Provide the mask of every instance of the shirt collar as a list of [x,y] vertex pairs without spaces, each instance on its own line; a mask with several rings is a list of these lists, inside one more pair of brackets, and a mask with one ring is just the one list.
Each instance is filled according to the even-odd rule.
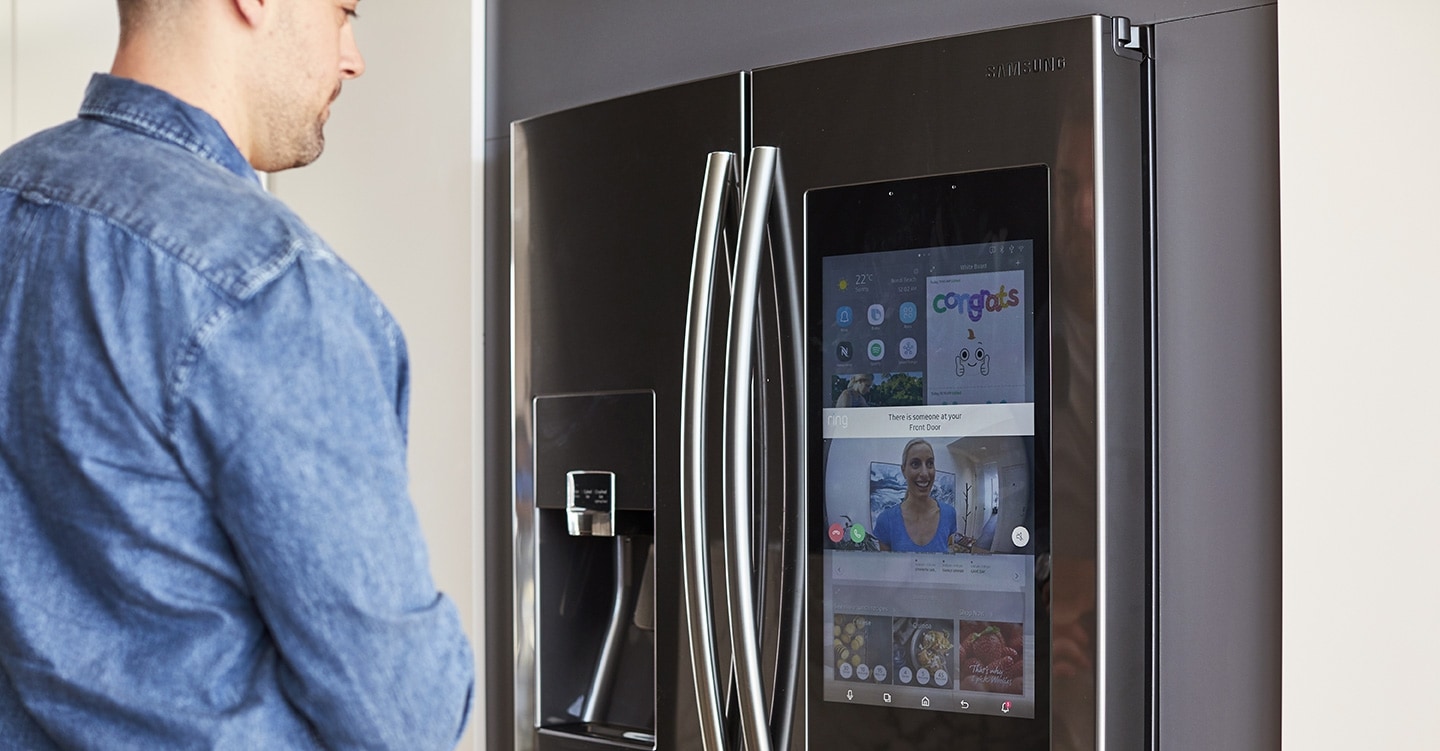
[[217,164],[238,176],[260,183],[260,179],[217,120],[199,108],[190,105],[162,90],[133,80],[96,72],[92,77],[79,112],[80,117],[102,121],[177,145]]

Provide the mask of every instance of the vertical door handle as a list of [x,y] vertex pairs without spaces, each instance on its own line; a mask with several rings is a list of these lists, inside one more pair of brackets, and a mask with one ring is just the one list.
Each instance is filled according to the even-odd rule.
[[739,188],[734,153],[714,152],[708,156],[694,251],[685,344],[681,426],[680,500],[686,612],[704,751],[723,751],[724,734],[711,600],[706,526],[705,425],[707,378],[709,360],[712,299],[717,260],[729,194]]
[[806,578],[805,533],[808,478],[805,459],[808,451],[806,401],[802,276],[800,252],[793,242],[791,218],[783,170],[777,156],[773,178],[776,195],[772,200],[771,250],[776,279],[776,294],[779,310],[780,356],[784,394],[785,450],[780,458],[788,497],[783,499],[784,522],[777,671],[771,719],[772,737],[778,747],[787,748],[791,739],[796,705],[804,683],[801,678]]
[[728,328],[725,388],[725,463],[727,599],[729,610],[741,726],[749,751],[770,751],[771,743],[761,681],[754,584],[751,570],[753,517],[751,449],[751,388],[754,363],[756,314],[759,300],[759,278],[778,153],[774,147],[753,148],[741,211],[734,291],[731,296]]

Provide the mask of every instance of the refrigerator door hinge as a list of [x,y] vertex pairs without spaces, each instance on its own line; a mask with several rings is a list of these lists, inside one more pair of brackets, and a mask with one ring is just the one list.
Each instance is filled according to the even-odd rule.
[[1127,17],[1113,17],[1112,22],[1112,43],[1115,54],[1128,59],[1142,62],[1150,57],[1149,28],[1133,25]]

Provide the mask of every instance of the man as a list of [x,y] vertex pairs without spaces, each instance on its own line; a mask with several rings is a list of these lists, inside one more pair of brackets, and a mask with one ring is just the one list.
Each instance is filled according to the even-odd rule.
[[305,165],[320,156],[331,101],[365,68],[350,27],[357,0],[120,0],[121,40],[111,73],[91,80],[78,119],[26,140],[0,156],[0,747],[30,749],[437,749],[454,747],[470,712],[474,660],[453,603],[436,591],[407,487],[404,453],[408,379],[404,338],[378,299],[303,222],[263,190],[256,173]]

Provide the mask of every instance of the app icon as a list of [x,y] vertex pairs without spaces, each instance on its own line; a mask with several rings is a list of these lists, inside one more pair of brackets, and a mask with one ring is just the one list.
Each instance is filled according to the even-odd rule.
[[916,358],[918,354],[918,344],[915,338],[908,337],[901,340],[899,347],[899,352],[902,359],[908,360],[912,360]]
[[883,341],[877,339],[871,340],[867,346],[867,352],[868,356],[871,361],[878,361],[884,358],[885,352],[885,347]]
[[853,346],[851,342],[847,341],[842,341],[838,343],[836,350],[836,357],[841,362],[847,362],[851,360],[853,356]]
[[835,543],[839,543],[843,540],[844,534],[843,525],[836,523],[829,526],[828,534],[831,541]]
[[853,322],[853,311],[851,307],[847,306],[840,306],[836,312],[836,323],[841,327],[849,327]]
[[868,321],[872,326],[877,326],[884,322],[885,318],[885,309],[883,305],[879,304],[872,304],[868,309],[867,313]]
[[912,302],[904,302],[899,307],[899,317],[901,322],[908,325],[914,323],[918,315],[917,306]]

